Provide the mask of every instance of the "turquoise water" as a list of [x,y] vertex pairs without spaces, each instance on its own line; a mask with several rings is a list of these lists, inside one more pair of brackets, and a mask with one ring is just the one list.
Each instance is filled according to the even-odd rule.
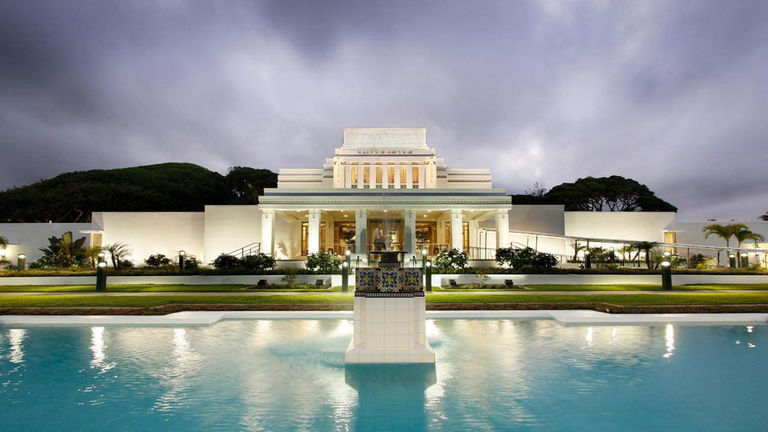
[[343,355],[353,331],[349,320],[267,320],[263,321],[225,321],[210,327],[64,327],[0,328],[0,429],[4,431],[60,431],[335,430],[463,430],[760,431],[768,429],[768,328],[736,326],[630,326],[566,327],[552,321],[470,320],[428,320],[427,335],[437,355],[437,366],[344,366]]

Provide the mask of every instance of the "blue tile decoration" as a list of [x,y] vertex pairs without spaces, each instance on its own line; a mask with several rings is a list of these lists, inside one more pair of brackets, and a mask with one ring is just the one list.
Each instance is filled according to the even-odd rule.
[[403,280],[402,287],[400,291],[405,292],[413,292],[422,290],[422,270],[419,268],[402,268]]
[[401,290],[403,283],[402,269],[398,268],[379,268],[377,275],[377,291],[384,292],[398,292]]
[[355,275],[356,281],[356,290],[361,291],[365,291],[372,292],[376,291],[377,279],[376,273],[378,269],[376,268],[358,268]]
[[415,292],[422,291],[422,270],[419,268],[358,268],[355,275],[356,285],[356,290],[363,292]]

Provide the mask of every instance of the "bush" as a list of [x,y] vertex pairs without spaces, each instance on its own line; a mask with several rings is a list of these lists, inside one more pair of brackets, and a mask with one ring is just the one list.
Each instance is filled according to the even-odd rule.
[[532,248],[527,247],[525,248],[501,248],[496,250],[496,262],[501,265],[505,265],[516,270],[520,270],[528,268],[535,269],[551,269],[557,265],[557,260],[555,256],[547,253],[537,252]]
[[468,263],[468,257],[466,253],[454,248],[442,250],[435,259],[435,267],[442,269],[451,269],[453,270],[462,269],[466,267]]
[[172,264],[171,260],[163,254],[152,254],[144,261],[147,266],[154,267],[167,266]]
[[45,255],[34,262],[30,263],[29,268],[36,269],[63,268],[76,268],[82,265],[84,261],[74,256],[57,253],[55,254]]
[[192,256],[185,258],[184,263],[184,269],[187,270],[191,270],[198,269],[199,267],[199,262],[196,257]]
[[341,257],[331,252],[322,251],[315,254],[309,254],[307,258],[306,267],[307,269],[321,273],[335,273],[340,271],[342,263]]
[[215,268],[220,269],[226,269],[243,268],[242,263],[240,259],[234,256],[225,254],[221,254],[212,263]]
[[264,271],[273,270],[276,265],[275,259],[268,255],[261,253],[247,256],[240,260],[241,262],[241,266],[246,269],[256,271]]
[[129,269],[134,267],[134,263],[132,261],[128,260],[123,260],[121,261],[120,262],[120,268],[122,268]]

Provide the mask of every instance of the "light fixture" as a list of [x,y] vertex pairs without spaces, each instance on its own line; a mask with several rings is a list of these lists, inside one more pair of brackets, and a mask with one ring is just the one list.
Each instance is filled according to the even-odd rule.
[[747,255],[747,253],[746,252],[742,252],[741,255],[741,257],[746,257]]
[[349,257],[351,253],[349,250],[346,250],[345,252],[345,256]]
[[731,253],[730,255],[729,253],[729,258],[735,258],[736,256],[735,255]]
[[669,261],[665,260],[666,261],[662,261],[660,265],[663,267],[668,267],[672,264]]
[[428,252],[426,248],[424,249],[422,249],[422,255],[425,256],[426,256]]
[[347,264],[349,263],[345,261],[343,262],[342,263],[343,268],[347,268],[349,264]]
[[431,267],[432,264],[431,261],[427,261],[426,265],[427,267]]
[[98,267],[103,268],[107,266],[107,263],[104,261],[102,261],[97,264]]
[[26,255],[22,253],[23,254],[18,254],[17,258],[18,257],[20,259],[26,259]]
[[185,256],[186,254],[187,253],[183,250],[181,250],[178,252],[180,256]]

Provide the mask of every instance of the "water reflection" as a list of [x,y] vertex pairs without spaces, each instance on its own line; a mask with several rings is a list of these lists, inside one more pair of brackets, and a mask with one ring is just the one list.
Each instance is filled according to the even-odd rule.
[[671,324],[667,324],[665,332],[665,339],[666,353],[662,356],[665,358],[669,358],[674,355],[675,345],[675,339],[674,326]]
[[9,340],[10,346],[9,361],[15,364],[19,364],[23,363],[24,359],[23,343],[25,339],[27,334],[27,330],[23,329],[9,329]]
[[188,397],[187,391],[190,385],[190,378],[197,372],[200,359],[191,346],[186,333],[186,329],[174,329],[172,341],[173,347],[170,364],[166,371],[165,377],[165,383],[168,389],[164,394],[159,397],[154,407],[161,411],[169,411],[182,404],[184,400]]
[[358,401],[353,422],[355,430],[426,430],[428,423],[425,407],[425,390],[437,382],[435,364],[389,364],[361,365],[346,365],[345,370],[345,382],[358,392]]

